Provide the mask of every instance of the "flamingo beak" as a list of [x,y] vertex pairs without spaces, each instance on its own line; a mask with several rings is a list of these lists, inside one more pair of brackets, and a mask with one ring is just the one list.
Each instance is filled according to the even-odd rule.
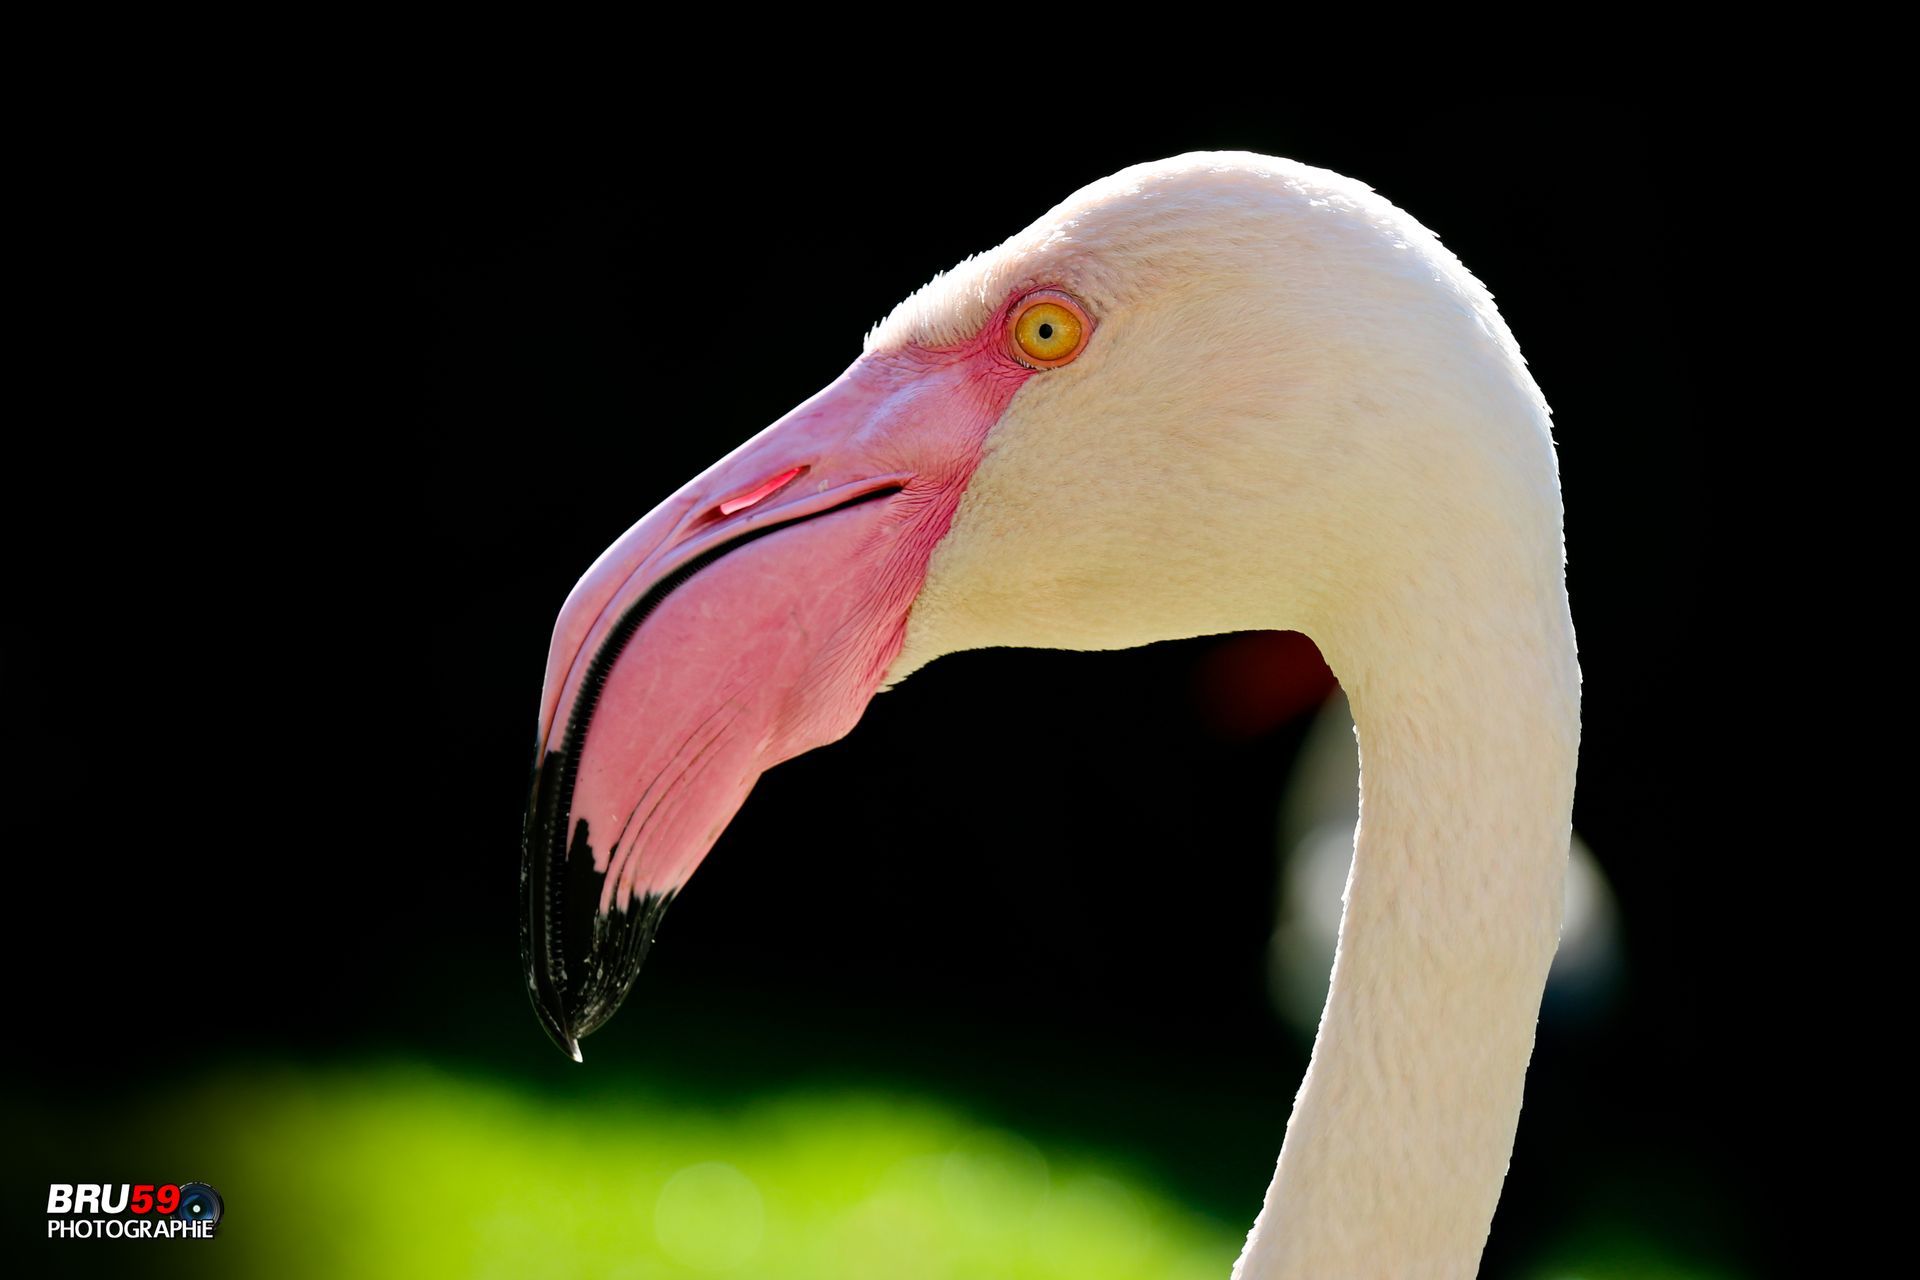
[[578,1061],[580,1039],[610,1018],[637,975],[663,913],[768,767],[843,736],[855,725],[897,652],[933,546],[945,531],[995,408],[968,396],[964,366],[901,365],[863,357],[835,382],[679,490],[604,551],[571,593],[555,626],[541,707],[536,761],[523,832],[523,961],[533,1005],[553,1041]]

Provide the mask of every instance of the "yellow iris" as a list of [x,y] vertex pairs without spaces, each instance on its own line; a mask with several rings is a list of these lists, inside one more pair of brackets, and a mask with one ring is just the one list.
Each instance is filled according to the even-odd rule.
[[1071,355],[1079,345],[1082,334],[1082,320],[1066,307],[1050,301],[1039,301],[1028,307],[1020,314],[1015,325],[1015,340],[1025,354],[1038,361],[1056,361]]

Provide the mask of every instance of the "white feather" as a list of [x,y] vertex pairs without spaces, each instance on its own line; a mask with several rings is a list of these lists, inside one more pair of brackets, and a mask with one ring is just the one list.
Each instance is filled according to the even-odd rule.
[[1271,1189],[1235,1274],[1242,1277],[1469,1276],[1475,1272],[1509,1157],[1541,993],[1558,934],[1578,733],[1578,672],[1564,584],[1559,486],[1546,406],[1488,292],[1421,225],[1358,182],[1289,161],[1240,153],[1199,153],[1126,170],[1082,190],[998,248],[970,259],[906,300],[868,336],[870,351],[971,337],[1013,290],[1050,285],[1074,292],[1097,321],[1095,336],[1076,363],[1032,377],[996,427],[948,535],[936,549],[890,681],[949,651],[997,645],[1098,649],[1242,629],[1302,629],[1317,640],[1353,702],[1364,766],[1361,819],[1329,998]]

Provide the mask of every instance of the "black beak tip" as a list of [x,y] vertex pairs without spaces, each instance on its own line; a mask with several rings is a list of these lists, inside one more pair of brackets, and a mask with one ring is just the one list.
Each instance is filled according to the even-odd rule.
[[610,1019],[632,986],[675,891],[648,893],[599,911],[605,873],[596,868],[588,821],[575,818],[568,835],[573,776],[564,753],[544,753],[535,772],[523,833],[521,938],[523,966],[534,1011],[550,1039],[575,1062],[584,1062],[578,1041]]
[[554,958],[542,938],[529,938],[527,969],[529,998],[540,1024],[554,1044],[576,1062],[584,1061],[579,1041],[608,1021],[633,985],[673,893],[644,896],[624,909],[616,907],[603,914],[591,914],[591,905],[597,895],[586,896],[587,912],[558,958]]
[[555,1045],[575,1062],[584,1062],[578,1038],[568,1030],[565,1020],[543,1002],[535,991],[532,1001],[539,1022]]

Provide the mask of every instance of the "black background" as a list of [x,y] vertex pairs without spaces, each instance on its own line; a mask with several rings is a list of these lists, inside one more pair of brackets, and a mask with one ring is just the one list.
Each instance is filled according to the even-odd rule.
[[[309,128],[264,163],[257,133],[230,126],[139,172],[75,228],[95,260],[55,310],[62,394],[8,485],[11,593],[4,652],[23,999],[17,1089],[64,1097],[240,1055],[418,1052],[567,1083],[525,1002],[516,946],[517,836],[549,625],[571,582],[604,546],[688,476],[837,374],[874,320],[933,273],[1019,229],[1078,186],[1127,164],[1196,148],[1251,148],[1330,167],[1367,181],[1434,230],[1494,292],[1555,412],[1586,701],[1576,821],[1622,901],[1627,991],[1600,1027],[1544,1027],[1487,1272],[1496,1276],[1599,1197],[1679,1247],[1763,1269],[1785,1224],[1762,1213],[1771,1070],[1791,1008],[1728,866],[1737,838],[1707,815],[1736,786],[1702,763],[1686,673],[1711,658],[1706,436],[1685,278],[1703,236],[1683,196],[1706,128],[1666,104],[1464,99],[1417,109],[1245,104],[1133,124],[1102,118],[1053,143],[781,110],[748,137],[714,138],[640,111],[616,142],[463,117],[347,136]],[[1109,654],[990,652],[947,657],[876,702],[851,737],[768,774],[670,915],[634,995],[586,1056],[713,1084],[846,1075],[930,1082],[1031,1128],[1114,1133],[1204,1204],[1252,1220],[1307,1051],[1268,1011],[1263,963],[1275,892],[1274,807],[1304,724],[1220,716],[1221,639]]]

